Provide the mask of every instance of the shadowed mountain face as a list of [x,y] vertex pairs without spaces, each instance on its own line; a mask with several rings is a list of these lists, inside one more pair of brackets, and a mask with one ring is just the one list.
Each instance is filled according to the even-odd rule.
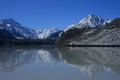
[[92,28],[85,28],[79,29],[77,28],[71,29],[63,33],[63,34],[56,42],[56,44],[72,45],[120,45],[120,34],[119,36],[120,32],[120,20],[119,18],[112,21],[112,22],[103,27],[97,29],[95,28],[90,29]]
[[118,18],[116,19],[107,25],[106,24],[107,27],[105,28],[111,28],[109,29],[114,28],[120,28],[120,18]]
[[6,31],[2,31],[0,28],[0,40],[12,39],[16,39],[8,32]]
[[100,48],[94,47],[90,48],[84,47],[27,47],[29,48],[23,47],[13,47],[9,48],[0,48],[0,53],[1,51],[0,58],[0,71],[6,72],[10,72],[16,70],[20,67],[26,65],[34,63],[42,64],[47,63],[53,64],[57,64],[61,62],[70,66],[75,67],[79,69],[81,73],[84,73],[92,77],[94,76],[98,76],[99,75],[103,73],[101,72],[108,71],[113,71],[117,73],[120,73],[120,53],[120,49],[118,48],[106,48],[108,47]]

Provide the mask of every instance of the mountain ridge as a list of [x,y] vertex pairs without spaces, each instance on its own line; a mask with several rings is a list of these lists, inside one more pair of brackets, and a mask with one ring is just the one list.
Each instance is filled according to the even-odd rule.
[[[15,21],[15,20],[11,18],[7,19],[1,19],[0,21],[0,25],[1,35],[4,35],[5,37],[6,38],[4,40],[9,38],[10,37],[18,39],[19,41],[21,40],[26,42],[28,40],[32,40],[34,43],[36,39],[38,43],[39,42],[41,42],[37,40],[42,40],[44,44],[45,42],[46,40],[48,45],[49,40],[53,40],[54,41],[50,41],[50,45],[51,43],[66,45],[120,45],[120,39],[119,35],[120,31],[119,32],[120,26],[120,18],[114,19],[116,20],[104,19],[98,16],[94,15],[89,15],[87,16],[79,21],[79,22],[69,26],[63,30],[59,30],[54,27],[53,27],[46,29],[40,29],[36,30],[28,28],[27,28],[23,26],[19,23]],[[3,36],[0,36],[1,39],[4,38]],[[8,35],[6,35],[3,33],[1,32],[4,32]],[[43,41],[44,39],[45,41]],[[24,40],[25,39],[27,40]]]
[[69,30],[63,33],[62,37],[59,38],[56,42],[56,44],[69,45],[120,45],[120,39],[119,35],[120,31],[120,20],[119,18],[114,20],[113,21],[105,26],[102,27],[98,29],[93,28],[93,29],[88,28],[84,28],[80,29],[76,28]]
[[57,33],[55,32],[60,31],[54,27],[48,28],[50,29],[45,29],[40,31],[40,30],[31,29],[23,26],[19,23],[14,20],[15,19],[9,18],[7,19],[1,19],[0,22],[0,28],[2,31],[6,31],[10,33],[11,35],[17,39],[46,39],[51,35],[54,33]]

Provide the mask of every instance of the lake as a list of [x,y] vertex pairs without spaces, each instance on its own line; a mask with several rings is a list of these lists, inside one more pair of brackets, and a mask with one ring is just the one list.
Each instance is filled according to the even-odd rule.
[[118,47],[74,47],[56,46],[15,46],[11,47],[0,47],[0,80],[120,80],[120,48]]

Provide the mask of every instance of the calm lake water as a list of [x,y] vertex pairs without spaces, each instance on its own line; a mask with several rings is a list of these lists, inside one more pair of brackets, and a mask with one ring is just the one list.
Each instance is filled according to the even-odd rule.
[[0,80],[120,80],[120,48],[114,47],[115,48],[109,47],[68,47],[58,46],[60,47],[54,46],[41,46],[27,47],[29,46],[21,47],[16,46],[12,47],[0,47]]

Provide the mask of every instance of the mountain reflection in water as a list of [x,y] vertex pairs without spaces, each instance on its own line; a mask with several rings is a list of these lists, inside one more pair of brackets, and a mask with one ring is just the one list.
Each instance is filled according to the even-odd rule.
[[103,72],[108,71],[108,72],[112,71],[119,75],[120,71],[120,49],[116,47],[112,48],[114,47],[65,47],[61,46],[61,47],[52,46],[48,47],[50,46],[44,47],[46,46],[40,47],[19,47],[15,46],[17,47],[1,47],[0,50],[0,72],[12,72],[25,65],[31,64],[33,63],[42,64],[46,63],[47,64],[57,64],[62,62],[63,63],[74,68],[80,69],[79,70],[80,72],[88,76],[92,77],[102,75]]

